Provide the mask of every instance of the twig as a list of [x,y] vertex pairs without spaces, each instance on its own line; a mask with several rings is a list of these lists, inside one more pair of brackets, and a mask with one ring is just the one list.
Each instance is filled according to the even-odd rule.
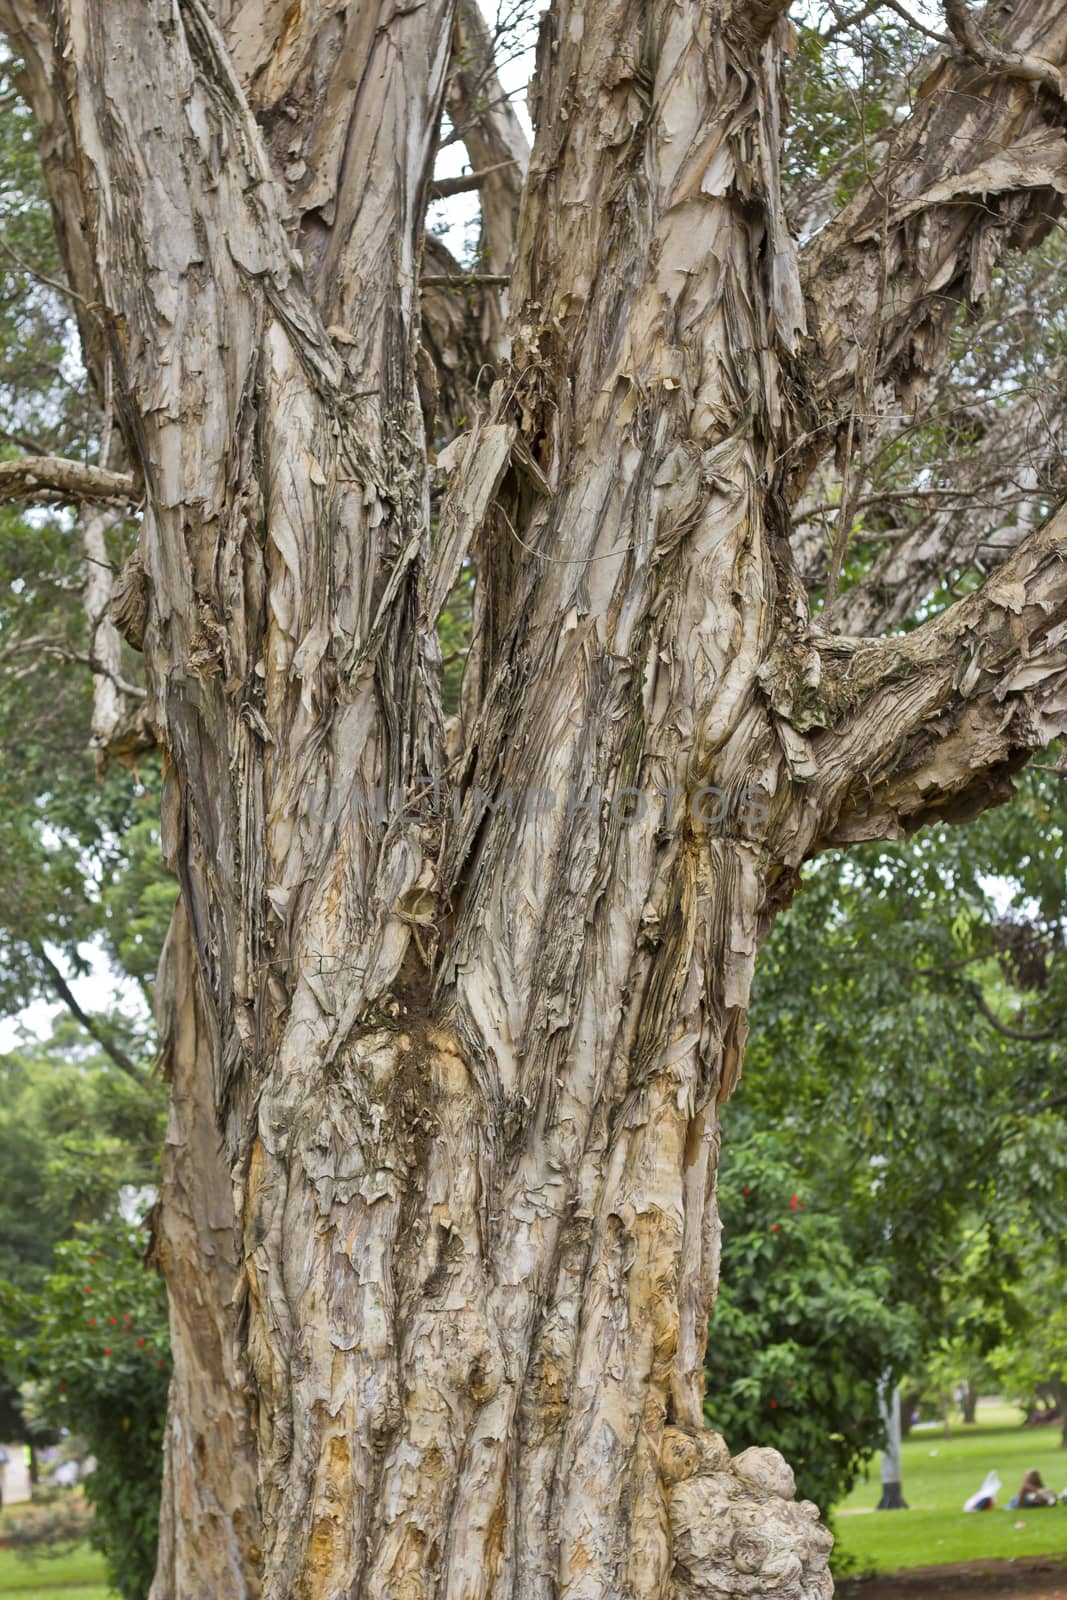
[[434,179],[430,185],[429,196],[430,200],[437,200],[480,189],[486,178],[497,172],[520,164],[515,158],[496,163],[479,171],[450,178]]
[[473,285],[500,287],[507,286],[511,280],[509,274],[491,274],[471,273],[460,276],[431,274],[423,276],[420,280],[422,286],[433,287],[462,288]]

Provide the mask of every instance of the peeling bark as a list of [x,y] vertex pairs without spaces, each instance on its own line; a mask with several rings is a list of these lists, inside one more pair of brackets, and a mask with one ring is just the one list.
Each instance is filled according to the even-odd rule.
[[[799,379],[809,312],[780,190],[781,77],[792,34],[777,4],[710,7],[701,0],[557,0],[541,29],[534,149],[522,196],[511,297],[511,359],[484,418],[449,452],[450,481],[432,541],[416,341],[421,228],[455,22],[453,6],[222,5],[216,20],[199,0],[55,0],[54,35],[40,29],[31,0],[1,0],[0,12],[42,56],[30,77],[62,106],[79,186],[66,231],[83,224],[115,350],[127,443],[147,486],[142,545],[117,598],[124,625],[143,637],[154,719],[169,753],[163,819],[200,967],[195,1059],[223,1134],[224,1171],[213,1156],[200,1093],[176,1109],[173,1184],[204,1167],[203,1209],[172,1204],[180,1348],[168,1458],[163,1598],[243,1513],[247,1560],[219,1582],[245,1583],[261,1549],[263,1599],[670,1600],[770,1593],[801,1600],[829,1595],[827,1536],[774,1452],[729,1453],[702,1425],[702,1359],[720,1258],[715,1190],[720,1109],[740,1071],[758,943],[815,850],[988,804],[1028,752],[1065,727],[1062,519],[1036,532],[982,592],[904,639],[859,645],[813,627],[789,550],[789,480],[812,400]],[[445,768],[434,625],[465,553],[479,570],[478,637],[465,683],[458,754]],[[257,1472],[240,1444],[237,1498],[192,1499],[185,1442],[217,1412],[240,1434],[228,1383],[249,1374]],[[1051,132],[1022,133],[1012,169],[1020,191],[1061,157]],[[821,314],[812,329],[833,396],[855,375]],[[203,1341],[191,1336],[195,1286],[218,1277]],[[970,207],[953,252],[986,237]],[[224,1310],[233,1269],[242,1311],[233,1331]],[[842,249],[865,249],[864,221],[850,218]]]
[[[885,161],[845,208],[812,238],[802,254],[810,336],[806,372],[823,441],[807,440],[794,491],[802,485],[812,465],[859,392],[870,406],[876,384],[889,384],[899,396],[914,396],[945,361],[949,332],[961,306],[973,308],[987,296],[995,267],[1007,248],[1028,246],[1043,237],[1060,213],[1067,186],[1067,143],[1061,99],[1022,73],[991,70],[980,62],[942,50],[934,55],[911,114],[891,138]],[[1061,76],[1067,63],[1067,13],[1058,0],[992,4],[982,18],[984,29],[1006,47],[1042,57],[1051,73]]]
[[154,1216],[152,1259],[163,1271],[168,1287],[173,1365],[165,1440],[158,1565],[149,1600],[254,1600],[259,1594],[259,1533],[253,1436],[246,1373],[240,1369],[236,1333],[240,1262],[228,1163],[224,1160],[211,1097],[210,1039],[200,999],[195,951],[184,911],[179,902],[162,955],[155,990],[161,1069],[172,1090],[159,1199]]

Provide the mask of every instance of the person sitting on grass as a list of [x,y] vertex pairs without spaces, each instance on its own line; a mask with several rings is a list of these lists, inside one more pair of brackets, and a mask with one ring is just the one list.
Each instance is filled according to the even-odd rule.
[[1030,1469],[1024,1476],[1018,1493],[1010,1503],[1012,1508],[1030,1508],[1049,1507],[1057,1504],[1057,1497],[1055,1493],[1044,1486],[1040,1473],[1035,1469]]

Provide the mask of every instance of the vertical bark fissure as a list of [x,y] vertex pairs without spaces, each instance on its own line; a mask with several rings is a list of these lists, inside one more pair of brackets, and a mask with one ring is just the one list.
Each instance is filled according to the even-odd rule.
[[236,1311],[241,1270],[240,1242],[234,1219],[229,1165],[218,1130],[212,1090],[211,1042],[200,998],[196,955],[184,909],[178,904],[162,955],[155,990],[161,1068],[172,1089],[159,1199],[154,1217],[152,1258],[164,1273],[169,1295],[173,1368],[165,1439],[159,1558],[150,1600],[200,1600],[206,1593],[227,1600],[255,1600],[259,1593],[260,1536],[256,1489],[256,1456],[247,1375],[239,1365]]

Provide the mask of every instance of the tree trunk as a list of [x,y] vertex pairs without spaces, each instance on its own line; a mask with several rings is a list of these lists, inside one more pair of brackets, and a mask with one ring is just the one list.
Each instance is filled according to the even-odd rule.
[[[755,951],[816,850],[979,809],[1063,717],[1057,630],[1067,619],[1059,523],[1027,540],[998,581],[902,639],[845,641],[814,630],[788,554],[787,492],[811,418],[798,365],[806,309],[778,185],[782,67],[791,33],[771,3],[715,12],[701,0],[559,0],[541,29],[536,122],[511,291],[512,366],[464,444],[432,535],[416,358],[420,234],[454,25],[453,6],[219,4],[216,18],[195,0],[56,0],[45,27],[31,0],[6,0],[37,96],[63,102],[73,155],[53,193],[69,204],[71,170],[120,367],[124,430],[147,487],[140,555],[125,574],[123,613],[143,639],[155,721],[169,750],[162,819],[200,963],[207,1062],[242,1243],[229,1257],[222,1181],[197,1095],[175,1151],[196,1150],[197,1206],[170,1245],[178,1347],[159,1600],[232,1525],[246,1546],[222,1582],[247,1582],[259,1546],[264,1600],[661,1600],[773,1592],[783,1600],[829,1596],[828,1536],[774,1451],[736,1457],[702,1423],[702,1362],[720,1255],[715,1185],[721,1108],[740,1072]],[[182,1453],[215,1416],[242,1435],[225,1393],[230,1263],[242,1277],[236,1365],[251,1381],[259,1521],[247,1483],[205,1511]],[[435,623],[468,549],[478,558],[480,639],[467,674],[456,760],[443,753]],[[188,1308],[215,1248],[202,1338]]]
[[256,1495],[256,1456],[246,1376],[238,1367],[237,1304],[240,1283],[239,1254],[228,1166],[223,1158],[211,1094],[211,1060],[188,921],[179,903],[162,953],[155,994],[163,1071],[172,1088],[158,1207],[154,1217],[152,1256],[165,1274],[169,1299],[173,1366],[165,1440],[158,1565],[150,1600],[250,1600],[259,1595],[259,1534]]
[[1067,1449],[1067,1381],[1059,1379],[1053,1381],[1052,1386],[1057,1409],[1059,1413],[1061,1424],[1061,1448]]
[[886,1434],[886,1444],[881,1456],[881,1472],[882,1494],[876,1510],[909,1509],[903,1498],[901,1460],[901,1402],[899,1388],[886,1381],[879,1388],[879,1407]]
[[912,1419],[922,1397],[921,1392],[916,1390],[902,1392],[900,1403],[900,1418],[901,1440],[905,1439],[909,1436],[912,1426]]
[[976,1410],[979,1397],[977,1390],[970,1381],[965,1381],[960,1401],[962,1420],[965,1425],[974,1425],[976,1420]]

